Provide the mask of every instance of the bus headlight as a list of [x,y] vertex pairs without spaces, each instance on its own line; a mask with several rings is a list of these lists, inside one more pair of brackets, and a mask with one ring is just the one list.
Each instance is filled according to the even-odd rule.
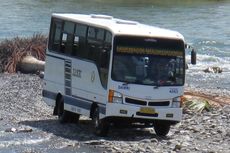
[[108,99],[109,103],[123,103],[123,98],[122,94],[113,90],[109,90],[109,92]]
[[175,108],[180,108],[181,106],[181,101],[182,103],[181,98],[182,97],[175,97],[174,99],[173,97],[172,103],[172,107]]

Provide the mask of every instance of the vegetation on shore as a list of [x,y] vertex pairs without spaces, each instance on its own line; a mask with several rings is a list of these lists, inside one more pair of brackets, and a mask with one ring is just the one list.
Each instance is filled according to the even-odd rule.
[[28,38],[26,38],[16,37],[10,40],[7,39],[2,41],[0,44],[0,72],[3,72],[14,73],[17,71],[17,67],[20,62],[25,56],[30,55],[38,59],[39,60],[45,60],[45,51],[47,42],[47,38],[45,35],[39,34],[34,34],[32,37]]
[[196,112],[201,113],[205,110],[208,111],[210,111],[212,106],[210,104],[207,99],[202,98],[198,97],[200,98],[191,97],[193,98],[186,98],[185,95],[182,99],[183,105],[184,110],[188,109]]

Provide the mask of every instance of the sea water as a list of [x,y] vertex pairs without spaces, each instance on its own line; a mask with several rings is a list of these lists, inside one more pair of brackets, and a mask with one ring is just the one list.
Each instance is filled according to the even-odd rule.
[[[229,26],[230,20],[230,1],[226,0],[144,0],[112,0],[68,0],[64,1],[60,0],[41,0],[37,1],[33,0],[22,0],[18,1],[12,0],[2,0],[0,7],[0,40],[7,38],[9,39],[16,36],[26,37],[31,36],[36,33],[48,34],[51,13],[55,12],[64,13],[102,14],[111,15],[115,17],[120,18],[138,21],[147,24],[179,31],[185,38],[186,42],[193,46],[197,52],[197,65],[194,66],[190,64],[190,54],[188,51],[186,57],[189,68],[186,72],[186,87],[200,90],[204,90],[213,92],[217,92],[223,95],[230,95],[230,30]],[[210,66],[217,66],[223,69],[222,74],[204,73],[203,70]]]

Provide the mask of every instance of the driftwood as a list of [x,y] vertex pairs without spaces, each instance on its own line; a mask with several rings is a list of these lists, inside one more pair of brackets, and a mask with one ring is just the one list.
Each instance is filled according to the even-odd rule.
[[3,72],[14,73],[22,67],[22,65],[19,66],[19,62],[20,64],[24,63],[22,62],[26,56],[32,56],[39,60],[44,61],[45,59],[45,50],[47,42],[47,37],[43,35],[39,34],[35,34],[32,38],[21,38],[17,37],[12,39],[13,40],[4,40],[0,45],[0,71]]
[[213,66],[214,67],[209,67],[204,70],[202,70],[206,73],[222,73],[223,69],[222,71],[222,68]]
[[40,73],[40,71],[44,71],[45,62],[37,59],[35,57],[31,56],[26,56],[18,63],[17,68],[18,70],[24,73],[35,73],[39,71]]

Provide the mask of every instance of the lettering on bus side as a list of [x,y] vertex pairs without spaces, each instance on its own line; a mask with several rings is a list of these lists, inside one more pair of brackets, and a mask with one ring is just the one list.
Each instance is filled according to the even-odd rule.
[[130,87],[127,85],[118,85],[118,89],[126,90],[130,90]]
[[76,77],[81,78],[81,73],[82,71],[78,69],[73,68],[73,72],[72,75]]

